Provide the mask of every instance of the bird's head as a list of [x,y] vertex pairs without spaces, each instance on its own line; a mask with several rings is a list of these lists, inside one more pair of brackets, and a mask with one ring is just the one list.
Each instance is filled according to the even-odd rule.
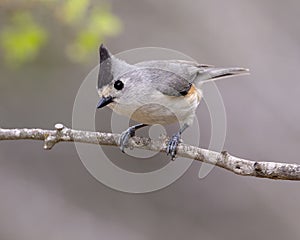
[[121,60],[113,56],[105,46],[102,43],[99,49],[100,64],[98,78],[98,84],[97,86],[100,99],[98,103],[97,108],[101,108],[112,103],[117,103],[123,93],[126,83],[126,79],[122,78],[121,76],[132,68],[132,66]]

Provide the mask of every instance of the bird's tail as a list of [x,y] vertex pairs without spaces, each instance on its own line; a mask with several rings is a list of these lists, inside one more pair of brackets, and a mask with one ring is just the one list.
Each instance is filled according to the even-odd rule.
[[249,69],[237,67],[225,68],[220,68],[209,67],[205,68],[202,68],[198,75],[197,79],[197,83],[200,85],[205,84],[205,83],[221,79],[229,77],[234,76],[249,74]]

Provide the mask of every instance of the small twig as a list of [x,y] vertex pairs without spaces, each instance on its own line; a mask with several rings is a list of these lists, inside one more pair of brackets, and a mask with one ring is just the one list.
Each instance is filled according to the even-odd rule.
[[[177,152],[177,156],[185,157],[207,163],[212,164],[230,171],[236,174],[244,176],[253,176],[263,178],[287,180],[300,180],[300,165],[295,164],[268,162],[260,162],[243,159],[235,157],[224,151],[220,153],[188,145],[182,143],[178,145]],[[77,142],[95,144],[117,146],[117,142],[121,134],[103,133],[86,131],[74,130],[66,127],[62,124],[55,124],[55,130],[33,129],[6,129],[0,128],[0,140],[19,140],[23,139],[40,140],[44,141],[44,149],[50,149],[59,142]],[[136,136],[130,139],[129,144],[129,148],[137,148],[160,152],[165,152],[168,138],[155,141],[149,138],[139,137]]]

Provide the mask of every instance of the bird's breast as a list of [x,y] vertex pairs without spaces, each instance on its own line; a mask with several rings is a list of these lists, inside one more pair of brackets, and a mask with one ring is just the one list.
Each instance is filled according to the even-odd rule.
[[135,121],[151,125],[156,124],[167,125],[178,121],[181,122],[187,122],[192,121],[197,107],[200,102],[201,98],[201,92],[192,85],[192,86],[188,93],[184,96],[168,96],[158,92],[151,94],[146,97],[140,98],[136,101],[121,101],[117,103],[109,106],[118,114],[124,115]]

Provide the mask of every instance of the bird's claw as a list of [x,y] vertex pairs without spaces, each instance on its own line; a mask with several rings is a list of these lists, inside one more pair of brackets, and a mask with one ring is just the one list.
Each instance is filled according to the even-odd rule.
[[173,135],[171,139],[169,141],[167,145],[167,150],[166,148],[167,155],[171,155],[171,159],[173,162],[176,156],[177,148],[178,145],[181,141],[181,136],[178,132],[177,134]]
[[128,147],[128,143],[130,138],[134,136],[135,136],[135,130],[136,132],[135,126],[131,126],[133,127],[129,127],[128,129],[121,133],[121,135],[118,141],[118,143],[122,152],[124,152],[124,149]]

